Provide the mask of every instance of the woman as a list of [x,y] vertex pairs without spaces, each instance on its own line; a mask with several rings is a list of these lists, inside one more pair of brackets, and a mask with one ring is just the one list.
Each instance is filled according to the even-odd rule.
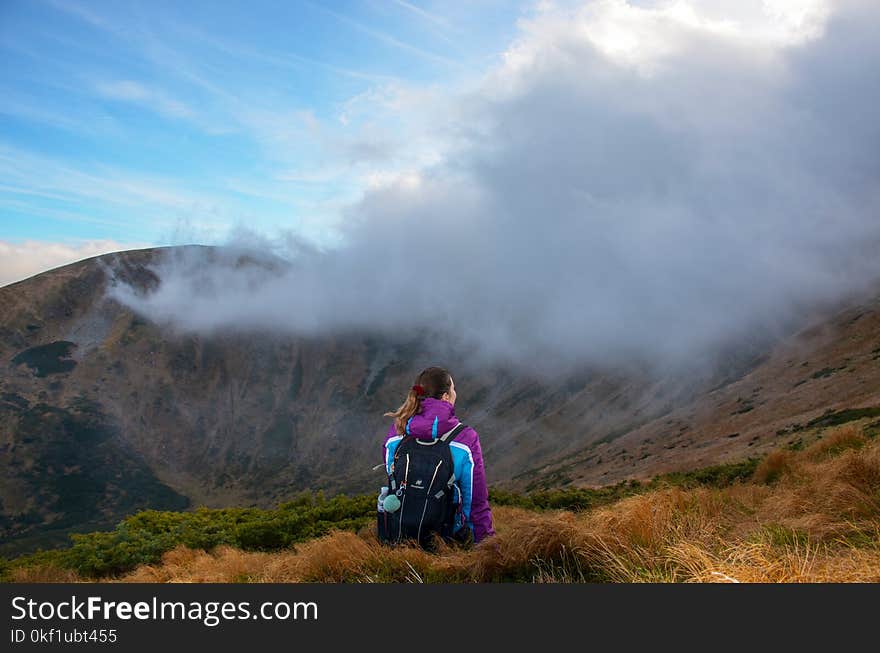
[[[405,402],[395,411],[384,415],[395,418],[385,439],[384,450],[386,470],[390,467],[396,448],[406,434],[422,440],[430,440],[446,433],[460,423],[454,412],[456,393],[453,380],[448,371],[439,367],[430,367],[421,372],[409,392]],[[467,533],[460,530],[467,527],[475,543],[495,534],[488,497],[483,460],[478,434],[469,425],[457,435],[451,445],[455,477],[456,494],[460,501],[460,518],[455,525],[455,537],[460,540]]]

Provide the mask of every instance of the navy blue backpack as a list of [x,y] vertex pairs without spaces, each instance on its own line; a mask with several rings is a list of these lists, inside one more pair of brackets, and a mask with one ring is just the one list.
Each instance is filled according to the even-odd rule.
[[[454,488],[455,476],[450,443],[467,426],[459,423],[453,430],[433,440],[420,440],[411,436],[405,436],[397,446],[388,476],[387,494],[380,494],[377,512],[377,536],[382,543],[392,545],[410,542],[429,550],[433,549],[436,535],[448,541],[454,540],[454,529],[456,513],[460,506],[456,501]],[[466,527],[459,531],[470,531]]]

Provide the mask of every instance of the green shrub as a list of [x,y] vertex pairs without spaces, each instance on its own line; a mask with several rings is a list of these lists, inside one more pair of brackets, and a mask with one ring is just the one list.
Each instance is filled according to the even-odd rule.
[[[303,493],[271,510],[252,508],[197,509],[184,512],[148,510],[137,513],[121,521],[114,530],[71,535],[72,544],[69,548],[39,552],[7,561],[0,559],[0,580],[9,579],[12,568],[43,564],[51,564],[75,571],[85,577],[95,578],[122,574],[140,565],[158,563],[165,552],[181,544],[194,549],[210,550],[219,545],[228,545],[251,551],[275,551],[324,535],[333,529],[357,531],[375,520],[375,495],[339,496],[328,499],[320,492],[315,494]],[[648,482],[631,480],[600,488],[570,488],[537,490],[524,495],[490,487],[489,498],[491,504],[516,506],[531,510],[589,510],[629,496],[669,485],[722,487],[751,477],[758,463],[756,458],[742,462],[659,476]]]
[[807,422],[806,427],[820,427],[835,426],[860,419],[880,416],[880,406],[851,409],[846,409],[838,411],[829,411],[819,417]]
[[124,573],[140,565],[159,562],[163,553],[181,544],[190,548],[209,550],[222,544],[253,551],[271,551],[286,548],[292,544],[323,535],[332,529],[357,530],[374,519],[373,513],[375,499],[372,495],[354,496],[337,496],[327,501],[320,493],[315,496],[301,496],[272,510],[252,508],[198,509],[189,512],[143,511],[124,519],[114,530],[71,535],[72,544],[70,548],[32,554],[0,564],[0,578],[9,578],[10,568],[49,562],[73,570],[86,577],[100,577]]
[[707,467],[687,472],[678,472],[666,474],[656,477],[652,484],[674,485],[687,488],[701,486],[720,488],[727,487],[738,481],[745,481],[751,479],[760,462],[760,458],[749,458],[743,461]]

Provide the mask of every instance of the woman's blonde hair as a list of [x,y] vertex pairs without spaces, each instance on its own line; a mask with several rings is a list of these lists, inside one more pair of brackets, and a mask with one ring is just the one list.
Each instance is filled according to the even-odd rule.
[[[429,367],[419,374],[414,384],[410,389],[404,402],[396,411],[387,412],[383,415],[394,418],[395,427],[398,434],[404,434],[407,422],[412,417],[421,411],[421,400],[425,397],[441,398],[443,394],[451,391],[452,377],[446,369],[439,367]],[[419,386],[421,386],[422,393],[417,392]]]

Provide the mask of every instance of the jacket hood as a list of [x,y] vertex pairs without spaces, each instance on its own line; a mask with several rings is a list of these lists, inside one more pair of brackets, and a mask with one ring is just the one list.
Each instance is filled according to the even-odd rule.
[[460,421],[455,415],[453,405],[443,400],[427,397],[421,401],[421,410],[408,421],[406,429],[407,433],[419,439],[429,440],[441,436],[455,427]]

